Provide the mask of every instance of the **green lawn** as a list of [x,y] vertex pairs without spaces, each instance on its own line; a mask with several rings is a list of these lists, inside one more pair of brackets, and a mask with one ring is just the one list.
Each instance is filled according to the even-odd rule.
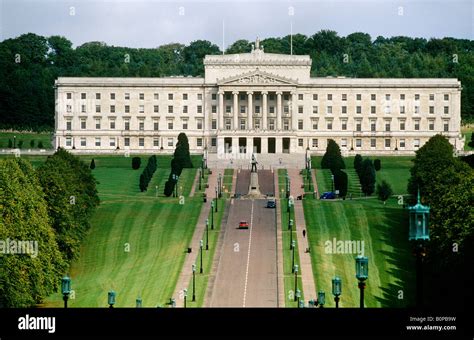
[[[74,262],[70,271],[75,298],[70,300],[70,307],[107,307],[107,290],[114,289],[117,293],[117,307],[134,307],[136,298],[140,296],[143,300],[143,306],[152,307],[165,304],[173,294],[186,255],[185,251],[192,237],[202,204],[202,197],[185,198],[184,204],[180,205],[177,198],[165,198],[162,193],[170,170],[165,167],[169,159],[158,155],[158,165],[163,164],[163,168],[157,169],[147,192],[141,193],[138,188],[138,181],[142,170],[131,170],[131,158],[105,156],[107,157],[94,157],[97,166],[93,173],[99,182],[98,189],[101,203],[91,222],[92,227],[84,240],[80,258]],[[184,169],[179,182],[185,196],[189,193],[197,169]],[[46,301],[46,306],[60,306],[62,303],[60,294],[55,294]],[[146,165],[147,157],[142,157],[142,169]],[[92,156],[84,156],[84,161],[89,162]],[[156,197],[155,185],[160,186]]]
[[[9,147],[9,140],[11,140],[13,145],[15,140],[16,147],[26,150],[27,149],[37,149],[39,142],[43,142],[43,149],[52,149],[51,138],[51,133],[49,132],[40,133],[28,132],[10,132],[0,131],[0,149]],[[30,144],[34,140],[34,145],[32,148]],[[16,135],[16,141],[14,138]]]
[[[286,169],[278,169],[279,192],[280,198],[278,208],[280,209],[282,234],[283,252],[283,263],[285,298],[285,307],[297,307],[297,302],[294,301],[295,285],[294,275],[292,272],[292,252],[290,249],[290,244],[291,238],[296,241],[295,254],[294,262],[299,265],[298,244],[295,230],[297,222],[293,225],[292,236],[290,239],[290,232],[288,229],[288,214],[287,209],[288,201],[285,197],[285,192],[281,193],[281,188],[285,188],[285,177],[287,172]],[[297,280],[298,289],[301,291],[301,297],[304,302],[304,293],[302,288],[301,273],[301,269],[299,269]],[[292,218],[294,221],[294,211],[292,207],[290,213]]]
[[474,150],[474,147],[468,145],[471,140],[473,132],[474,131],[468,130],[462,133],[464,137],[465,141],[464,150]]

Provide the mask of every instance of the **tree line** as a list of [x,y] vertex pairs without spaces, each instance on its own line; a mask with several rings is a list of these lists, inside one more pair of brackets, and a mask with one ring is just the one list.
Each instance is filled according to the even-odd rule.
[[25,254],[1,254],[0,259],[0,307],[27,307],[40,303],[48,296],[59,288],[61,278],[67,271],[72,260],[78,257],[82,240],[90,226],[90,218],[99,203],[96,187],[97,182],[92,175],[90,168],[77,157],[60,148],[54,155],[49,156],[45,162],[35,169],[29,161],[18,158],[0,159],[0,205],[1,209],[0,228],[0,240],[7,242],[26,241],[38,242],[38,256],[32,256]]
[[[58,76],[95,77],[159,77],[176,75],[191,76],[204,76],[203,59],[205,55],[221,54],[219,47],[206,40],[197,40],[188,45],[173,43],[153,48],[134,48],[110,46],[102,42],[89,42],[74,48],[67,38],[59,36],[45,37],[30,33],[0,42],[0,128],[26,129],[35,131],[50,130],[54,129],[54,81]],[[464,121],[473,121],[474,97],[474,41],[454,38],[432,39],[414,38],[401,36],[388,38],[379,36],[373,39],[369,34],[358,32],[342,37],[330,30],[322,30],[310,36],[299,34],[293,35],[293,54],[309,54],[313,61],[311,71],[313,77],[337,76],[358,77],[388,77],[401,78],[454,77],[461,80],[463,88],[461,99],[461,113]],[[263,39],[261,43],[267,52],[290,54],[290,36]],[[225,53],[245,53],[251,50],[252,42],[245,40],[237,40],[226,49]]]

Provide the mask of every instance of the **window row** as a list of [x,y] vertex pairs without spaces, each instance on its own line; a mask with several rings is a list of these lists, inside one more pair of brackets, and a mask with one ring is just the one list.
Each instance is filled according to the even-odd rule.
[[[142,147],[148,146],[157,147],[164,147],[160,143],[160,137],[123,137],[123,147],[137,146]],[[101,137],[94,137],[92,146],[99,147],[105,147],[107,146],[120,148],[118,138],[114,137],[103,138]],[[76,147],[75,140],[71,137],[66,137],[65,142],[66,147]],[[88,139],[82,136],[79,140],[79,146],[84,147],[91,146],[91,145],[87,143]],[[165,139],[167,147],[174,147],[175,140],[172,136]],[[196,140],[196,147],[203,147],[203,138],[199,137]],[[215,144],[215,138],[214,141]]]
[[[107,127],[112,130],[117,129],[117,125],[115,120],[109,120],[108,125],[104,126],[102,123],[101,119],[96,119],[94,123],[94,128],[97,130],[105,129],[103,128]],[[199,130],[203,130],[203,119],[195,119],[195,129]],[[179,128],[184,130],[188,130],[189,126],[189,119],[183,119]],[[130,131],[131,127],[130,120],[125,120],[123,123],[123,127],[118,128],[126,131]],[[168,130],[173,130],[175,126],[174,120],[170,119],[166,121],[166,126]],[[137,129],[141,131],[145,131],[145,120],[139,119]],[[88,129],[88,125],[86,119],[80,119],[80,129],[84,130]],[[72,120],[66,120],[66,130],[71,132],[72,128]],[[160,130],[159,121],[155,120],[153,123],[153,128],[152,130],[156,131]],[[217,129],[217,121],[212,119],[211,124],[211,129]]]
[[[370,140],[359,138],[354,139],[353,144],[349,145],[347,138],[340,138],[339,144],[342,149],[346,149],[351,148],[360,149],[364,147],[370,146],[370,148],[374,149],[378,147],[383,147],[389,149],[393,147],[403,149],[407,147],[407,143],[406,139],[400,139],[394,142],[391,138],[380,139],[372,138]],[[410,144],[415,149],[420,147],[420,139],[413,139]],[[312,138],[311,142],[312,148],[319,148],[319,139],[316,138]],[[304,141],[301,137],[298,141],[298,147],[304,147]],[[380,143],[383,143],[382,146]]]
[[[407,125],[405,120],[398,121],[398,125],[388,121],[384,122],[382,128],[378,127],[376,121],[371,121],[370,124],[363,129],[362,126],[363,126],[361,121],[356,121],[354,125],[353,130],[358,132],[367,131],[374,132],[381,131],[390,132],[394,128],[398,128],[399,131],[403,131],[407,130]],[[326,120],[325,125],[326,130],[335,130],[336,128],[344,131],[348,130],[348,123],[345,119],[340,122],[340,126],[335,127],[333,120]],[[319,120],[311,120],[311,130],[318,130],[321,128],[319,124]],[[427,127],[428,131],[435,131],[436,126],[434,120],[428,120]],[[413,120],[413,130],[417,131],[421,130],[421,120]],[[442,131],[447,132],[449,131],[449,120],[443,120],[442,125]],[[304,130],[304,120],[298,120],[298,130]]]

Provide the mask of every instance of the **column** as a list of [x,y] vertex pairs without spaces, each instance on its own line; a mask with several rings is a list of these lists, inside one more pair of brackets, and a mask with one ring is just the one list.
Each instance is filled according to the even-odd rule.
[[238,99],[239,93],[238,91],[234,91],[232,92],[233,96],[233,128],[234,130],[238,130],[238,126],[239,126],[238,122],[239,114],[239,110]]
[[223,91],[219,91],[218,93],[219,97],[219,101],[218,114],[219,114],[218,121],[218,128],[223,131],[224,125],[223,119],[224,115],[224,93]]
[[253,99],[252,101],[253,92],[249,91],[248,93],[247,91],[248,99],[248,130],[252,130],[253,128]]
[[264,91],[262,93],[262,122],[261,126],[262,130],[266,130],[267,128],[267,96],[268,92]]
[[297,98],[297,94],[295,91],[291,93],[292,97],[292,101],[291,108],[292,106],[291,119],[291,129],[293,130],[297,130],[298,128],[298,117]]
[[282,93],[281,91],[277,91],[276,93],[277,97],[277,105],[276,109],[277,115],[276,119],[277,121],[277,129],[279,132],[282,128]]

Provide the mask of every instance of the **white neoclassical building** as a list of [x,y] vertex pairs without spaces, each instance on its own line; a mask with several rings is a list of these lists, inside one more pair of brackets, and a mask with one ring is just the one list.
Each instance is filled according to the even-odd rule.
[[325,77],[310,77],[311,59],[306,55],[286,55],[266,53],[257,40],[252,52],[232,55],[209,55],[204,58],[205,77],[119,78],[60,77],[56,81],[56,121],[55,146],[82,152],[144,153],[155,152],[173,152],[179,132],[186,132],[192,152],[229,153],[304,153],[308,147],[312,153],[324,152],[328,139],[334,139],[346,153],[378,154],[412,154],[432,136],[439,133],[445,135],[457,150],[462,150],[464,142],[460,133],[460,109],[461,83],[456,79],[409,79]]

